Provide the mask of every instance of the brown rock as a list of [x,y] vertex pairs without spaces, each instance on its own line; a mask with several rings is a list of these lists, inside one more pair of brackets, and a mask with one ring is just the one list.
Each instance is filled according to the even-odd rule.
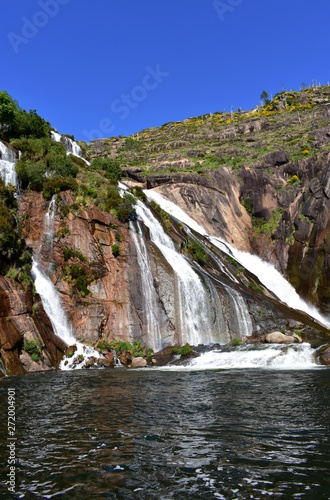
[[132,359],[131,368],[142,368],[147,366],[147,360],[142,357],[137,357]]
[[265,336],[265,341],[269,343],[274,343],[285,344],[294,343],[294,337],[292,336],[288,336],[280,332],[275,331],[270,333]]
[[321,362],[325,364],[326,365],[330,366],[330,346],[329,346],[322,352],[320,358]]

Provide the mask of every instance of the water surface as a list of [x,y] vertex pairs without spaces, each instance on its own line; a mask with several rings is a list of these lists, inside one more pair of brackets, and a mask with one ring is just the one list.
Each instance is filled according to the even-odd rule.
[[94,499],[99,498],[148,499],[223,498],[227,499],[270,498],[322,499],[330,497],[330,454],[329,437],[330,415],[330,371],[326,369],[300,371],[246,370],[180,371],[132,370],[117,369],[36,374],[0,380],[1,404],[1,461],[0,474],[2,498],[10,498],[5,488],[7,451],[6,409],[8,387],[16,387],[17,424],[17,490],[22,498]]

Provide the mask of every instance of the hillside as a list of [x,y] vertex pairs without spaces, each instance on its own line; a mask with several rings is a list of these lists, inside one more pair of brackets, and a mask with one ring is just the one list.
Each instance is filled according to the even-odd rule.
[[265,105],[251,111],[221,112],[188,119],[182,122],[165,124],[161,127],[144,130],[132,137],[96,140],[87,145],[88,158],[99,156],[118,159],[126,177],[149,188],[155,188],[166,197],[188,211],[212,234],[220,235],[237,247],[257,254],[276,265],[302,295],[326,311],[330,311],[329,203],[330,189],[330,100],[330,87],[315,87],[296,92],[281,92]]

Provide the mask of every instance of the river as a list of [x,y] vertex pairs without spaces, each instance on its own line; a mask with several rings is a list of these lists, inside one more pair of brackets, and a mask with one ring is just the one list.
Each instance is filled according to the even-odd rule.
[[322,368],[307,370],[245,369],[211,370],[128,370],[119,368],[112,370],[86,370],[43,373],[0,379],[1,451],[1,498],[11,498],[5,487],[8,459],[6,414],[8,388],[14,388],[16,395],[17,445],[16,486],[17,498],[95,499],[99,498],[122,499],[192,499],[249,499],[270,498],[321,499],[330,497],[330,452],[329,437],[330,415],[330,370]]

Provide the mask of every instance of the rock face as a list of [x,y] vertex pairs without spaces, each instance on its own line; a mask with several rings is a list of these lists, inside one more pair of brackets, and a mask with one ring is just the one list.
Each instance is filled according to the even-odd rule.
[[[139,336],[140,327],[138,315],[131,307],[131,290],[127,262],[135,270],[137,265],[131,252],[127,226],[123,225],[115,229],[111,227],[119,223],[111,215],[102,213],[97,207],[82,209],[73,208],[66,218],[61,212],[61,208],[73,206],[74,198],[67,193],[63,193],[55,219],[55,235],[52,260],[55,268],[52,278],[55,285],[60,294],[62,303],[69,319],[73,326],[74,333],[77,339],[93,343],[99,338],[124,339],[132,342],[132,332]],[[36,253],[42,242],[44,222],[49,203],[45,203],[41,195],[31,193],[24,196],[20,206],[21,211],[29,213],[30,217],[25,227],[26,242]],[[79,265],[90,277],[89,294],[84,297],[66,274],[68,266]],[[48,266],[50,258],[48,245],[42,245],[40,259],[45,269]],[[116,243],[120,245],[121,255],[117,259],[112,252],[112,246]],[[68,249],[72,256],[66,261],[63,249]],[[115,237],[118,231],[123,239],[122,243],[118,242]]]
[[204,227],[209,234],[218,236],[228,241],[241,250],[250,251],[249,234],[252,228],[251,220],[245,209],[240,203],[239,199],[240,193],[240,186],[237,178],[233,176],[226,167],[211,173],[208,177],[190,174],[174,174],[170,176],[153,176],[148,179],[147,188],[154,188],[165,197],[176,204],[185,211],[192,214],[193,218]]
[[[51,369],[57,366],[65,349],[65,345],[59,338],[55,336],[52,327],[40,301],[33,305],[33,298],[31,292],[27,292],[19,285],[11,279],[0,277],[0,353],[4,368],[7,375],[16,375],[30,371],[39,371]],[[34,363],[28,353],[22,351],[24,339],[30,340],[34,340],[40,348],[41,352],[40,363]]]

